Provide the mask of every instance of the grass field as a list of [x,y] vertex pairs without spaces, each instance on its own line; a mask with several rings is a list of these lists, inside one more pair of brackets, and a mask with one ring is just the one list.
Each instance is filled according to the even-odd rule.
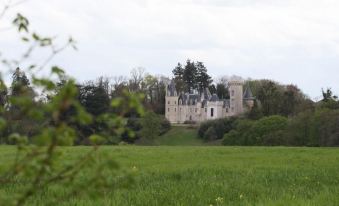
[[[147,206],[156,205],[202,205],[206,206],[215,205],[339,205],[339,149],[333,148],[324,148],[238,147],[168,147],[164,146],[158,147],[145,147],[127,146],[111,147],[107,146],[101,149],[101,153],[106,153],[118,162],[125,169],[137,168],[138,172],[135,178],[135,182],[130,189],[122,189],[105,194],[103,199],[92,200],[86,197],[79,199],[73,199],[63,205],[143,205]],[[49,190],[30,200],[29,205],[44,205],[44,201],[56,193],[61,194],[68,188],[50,188]],[[85,147],[69,147],[63,149],[65,153],[65,162],[70,161],[90,149]],[[0,150],[0,165],[6,165],[12,157],[13,159],[14,147],[2,146]],[[11,192],[16,190],[17,185],[9,187],[0,186],[0,195],[11,195]]]
[[199,139],[197,132],[197,128],[186,126],[181,126],[183,125],[179,126],[172,126],[172,127],[168,132],[163,135],[158,137],[154,140],[152,142],[142,141],[138,143],[141,145],[147,145],[166,146],[200,146],[217,145],[221,145],[221,140],[215,141],[204,142],[200,137]]
[[180,126],[172,126],[171,130],[169,131],[165,134],[159,137],[155,140],[155,144],[159,145],[174,146],[180,146],[184,145],[197,146],[202,145],[204,144],[202,140],[198,138],[197,132],[197,128],[192,128]]

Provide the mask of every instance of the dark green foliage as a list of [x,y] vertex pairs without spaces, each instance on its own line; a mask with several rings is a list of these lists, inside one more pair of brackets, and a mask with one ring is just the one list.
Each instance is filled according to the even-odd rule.
[[185,92],[191,93],[195,89],[197,89],[197,69],[194,62],[192,62],[189,60],[187,60],[186,63],[184,70],[183,76],[183,80],[185,84]]
[[163,116],[162,115],[158,115],[152,112],[148,112],[145,116],[140,119],[141,123],[141,127],[140,136],[147,139],[154,140],[157,136],[162,135],[166,133],[170,130],[171,126],[170,122]]
[[[3,108],[7,102],[7,98],[8,92],[7,88],[3,81],[0,81],[0,108]],[[0,78],[1,80],[1,76]]]
[[314,102],[306,97],[297,86],[293,85],[282,85],[273,81],[269,80],[254,80],[247,82],[253,93],[259,103],[257,106],[261,111],[257,110],[252,115],[251,119],[256,119],[259,113],[262,113],[262,115],[267,116],[274,115],[293,116],[301,112],[309,109],[313,107]]
[[251,130],[251,137],[255,139],[255,144],[260,145],[282,145],[279,143],[283,140],[277,139],[282,137],[281,136],[281,135],[276,136],[277,132],[283,131],[286,129],[287,125],[287,118],[281,116],[275,115],[273,116],[265,117],[257,121],[252,125]]
[[147,139],[154,140],[160,133],[161,125],[160,121],[159,116],[152,112],[147,112],[141,121],[142,128],[140,132],[141,136],[142,137]]
[[314,127],[315,131],[314,133],[315,137],[318,137],[318,140],[319,146],[339,146],[339,110],[335,110],[323,109],[325,110],[320,110],[315,112],[314,119]]
[[223,141],[223,145],[286,145],[284,133],[287,126],[287,118],[280,116],[273,116],[265,117],[261,119],[256,121],[252,121],[244,119],[238,119],[235,123],[235,129],[225,135]]
[[218,95],[219,99],[229,99],[230,95],[229,97],[229,92],[227,87],[223,84],[219,83],[218,85],[217,83],[216,90],[216,94]]
[[217,89],[215,85],[213,84],[211,84],[208,88],[211,93],[214,94],[217,92]]
[[178,63],[178,64],[172,72],[174,76],[175,86],[176,84],[176,90],[180,93],[185,91],[185,87],[184,76],[183,78],[184,74],[184,69],[180,63]]
[[174,80],[176,85],[176,88],[179,93],[182,92],[186,92],[191,93],[195,90],[197,90],[200,94],[206,88],[210,86],[212,82],[212,78],[208,75],[207,70],[208,69],[204,66],[203,62],[195,62],[188,59],[185,66],[183,67],[179,62],[178,64],[172,72],[174,76]]
[[171,123],[163,116],[161,116],[160,119],[161,123],[160,121],[161,124],[160,129],[160,133],[158,134],[162,135],[166,134],[171,128]]
[[130,119],[129,117],[126,124],[127,130],[122,134],[121,139],[122,141],[130,143],[134,143],[134,141],[140,138],[140,132],[142,128],[142,125],[140,119],[131,117]]
[[[203,139],[206,140],[219,139],[223,138],[223,135],[233,129],[233,124],[235,120],[235,118],[223,118],[225,119],[220,119],[207,121],[200,124],[198,131],[198,136]],[[207,131],[210,130],[209,132]]]
[[264,81],[261,87],[258,92],[257,97],[258,99],[261,103],[262,110],[264,115],[267,116],[271,115],[278,114],[280,109],[280,102],[282,98],[282,93],[280,92],[280,88],[275,82],[271,81]]
[[214,140],[218,139],[216,131],[217,130],[213,127],[209,127],[208,129],[204,134],[203,139],[206,140]]
[[263,117],[263,115],[262,108],[258,105],[258,101],[254,101],[254,105],[253,106],[246,115],[247,115],[248,118],[252,120],[257,120]]
[[204,62],[197,62],[195,65],[197,72],[196,76],[196,80],[197,86],[199,93],[201,93],[205,90],[204,89],[209,87],[209,86],[212,82],[212,78],[208,75],[207,70],[203,63]]

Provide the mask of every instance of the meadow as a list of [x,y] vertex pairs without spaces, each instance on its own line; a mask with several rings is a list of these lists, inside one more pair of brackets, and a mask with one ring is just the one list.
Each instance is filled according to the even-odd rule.
[[[117,161],[121,167],[121,173],[135,171],[134,182],[125,189],[117,189],[104,194],[103,198],[93,199],[87,196],[77,199],[71,199],[67,202],[59,205],[141,205],[202,205],[206,206],[217,205],[339,205],[339,150],[335,148],[295,148],[273,147],[228,147],[206,146],[179,146],[175,147],[165,146],[146,147],[142,146],[106,146],[101,148],[100,153]],[[41,205],[52,196],[56,194],[63,194],[67,188],[53,187],[29,200],[28,205]],[[89,147],[66,147],[62,148],[64,155],[64,163],[69,162],[87,152]],[[9,163],[14,156],[15,148],[10,146],[0,146],[0,165],[3,166]],[[0,195],[9,195],[20,187],[20,183],[9,186],[0,186]]]

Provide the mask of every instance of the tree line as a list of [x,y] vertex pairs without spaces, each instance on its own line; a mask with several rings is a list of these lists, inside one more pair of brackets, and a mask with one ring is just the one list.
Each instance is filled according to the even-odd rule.
[[201,124],[198,131],[199,137],[207,141],[216,140],[220,139],[224,145],[259,146],[276,146],[280,145],[291,146],[339,146],[339,101],[337,96],[333,95],[332,89],[322,90],[323,99],[318,102],[314,102],[305,95],[295,85],[284,85],[268,80],[256,80],[247,82],[252,86],[253,92],[257,99],[253,108],[242,116],[210,121]]
[[[145,123],[137,131],[131,122],[136,119],[141,122],[146,121],[155,115],[160,125],[154,129],[158,129],[163,133],[168,130],[169,124],[163,116],[165,108],[165,83],[159,77],[147,74],[143,68],[132,69],[130,78],[120,76],[111,78],[107,77],[100,77],[94,80],[74,84],[77,91],[77,99],[79,103],[95,120],[89,124],[83,125],[75,122],[71,119],[76,112],[76,108],[72,107],[62,114],[62,118],[70,125],[78,131],[78,137],[75,142],[77,144],[89,144],[87,137],[93,134],[100,134],[109,137],[106,143],[111,144],[116,144],[121,141],[134,142],[134,140],[140,138],[142,134],[149,136],[150,132]],[[0,136],[0,143],[12,143],[8,138],[8,134],[16,133],[30,137],[38,133],[42,127],[48,126],[52,122],[45,122],[43,116],[40,120],[34,120],[26,115],[26,111],[13,101],[25,101],[35,107],[42,107],[51,101],[52,98],[60,92],[69,80],[66,77],[58,82],[56,87],[53,92],[38,91],[32,86],[31,81],[38,81],[34,79],[30,80],[23,71],[18,68],[12,73],[12,82],[8,88],[3,81],[1,82],[0,93],[0,108],[3,108],[3,116],[7,123]],[[147,112],[145,116],[140,116],[140,112],[130,109],[124,113],[124,106],[111,108],[111,102],[128,96],[128,94],[134,94],[139,95],[142,99],[142,106]],[[110,115],[123,114],[127,123],[126,127],[132,130],[131,132],[125,131],[121,134],[111,133],[111,129],[106,123],[106,116]],[[132,134],[133,132],[138,134]]]

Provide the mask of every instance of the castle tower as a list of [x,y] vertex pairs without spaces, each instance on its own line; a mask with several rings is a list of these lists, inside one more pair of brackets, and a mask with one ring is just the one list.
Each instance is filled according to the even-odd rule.
[[178,101],[179,99],[178,93],[177,93],[174,81],[172,80],[170,84],[168,85],[166,89],[165,106],[165,117],[172,123],[177,123],[179,115],[178,116],[179,110],[178,112],[179,105],[178,107],[179,103]]
[[244,110],[243,107],[243,80],[233,78],[235,79],[231,79],[228,84],[229,88],[230,98],[230,111],[233,115],[237,115],[242,114]]
[[250,88],[249,85],[248,85],[244,93],[243,97],[245,104],[248,108],[248,109],[252,109],[254,105],[255,99],[255,97],[254,97]]

